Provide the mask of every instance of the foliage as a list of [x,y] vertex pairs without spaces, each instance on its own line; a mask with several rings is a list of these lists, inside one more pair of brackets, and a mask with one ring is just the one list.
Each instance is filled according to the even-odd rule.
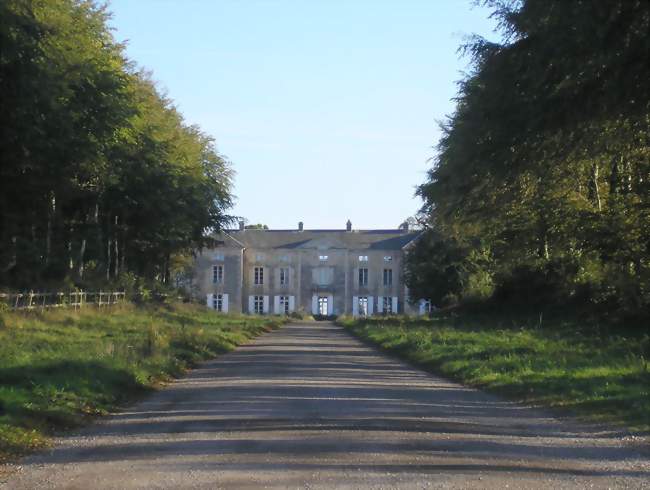
[[207,231],[218,229],[230,220],[225,211],[232,205],[230,165],[217,153],[212,139],[193,126],[187,125],[170,100],[158,91],[147,73],[137,70],[124,54],[122,46],[114,41],[106,22],[109,14],[92,0],[9,0],[0,2],[0,119],[0,239],[0,284],[17,288],[32,288],[60,284],[66,277],[78,284],[117,279],[123,271],[169,283],[174,256],[183,255],[209,243]]
[[111,310],[111,314],[91,308],[80,311],[48,311],[41,313],[5,313],[5,328],[0,329],[0,459],[44,444],[51,431],[81,424],[90,416],[107,413],[163,380],[180,374],[195,363],[230,350],[254,336],[282,323],[283,319],[215,314],[206,308],[193,305],[174,304],[157,307],[136,307],[127,305]]
[[523,320],[510,317],[467,315],[458,317],[439,315],[429,319],[397,317],[389,319],[342,319],[341,323],[353,333],[426,368],[465,383],[531,403],[564,408],[591,419],[624,425],[635,430],[650,431],[650,372],[647,361],[650,354],[650,336],[607,334],[595,335],[592,327],[585,327],[578,321],[546,321],[540,326],[538,318]]
[[440,298],[445,292],[463,299],[476,295],[466,290],[468,284],[479,284],[480,296],[493,290],[493,300],[509,298],[531,304],[547,301],[551,305],[581,302],[600,314],[628,318],[650,317],[650,139],[650,66],[647,61],[650,50],[650,3],[643,0],[552,2],[544,0],[499,1],[488,1],[505,35],[501,44],[474,37],[463,49],[473,57],[473,70],[460,82],[456,110],[443,125],[443,135],[427,181],[418,188],[431,237],[418,243],[414,256],[429,276],[427,282],[411,267],[411,284],[422,297]]

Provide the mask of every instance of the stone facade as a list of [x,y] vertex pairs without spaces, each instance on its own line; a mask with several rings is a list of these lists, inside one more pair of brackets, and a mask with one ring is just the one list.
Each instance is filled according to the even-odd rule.
[[304,230],[302,224],[295,230],[257,230],[241,228],[222,232],[217,238],[217,247],[201,251],[196,260],[193,283],[195,293],[206,300],[208,306],[219,311],[258,314],[286,314],[295,311],[313,314],[333,315],[350,314],[423,313],[426,305],[422,302],[411,305],[403,279],[403,263],[405,250],[419,234],[405,229],[389,230],[352,230],[349,221],[346,230]]

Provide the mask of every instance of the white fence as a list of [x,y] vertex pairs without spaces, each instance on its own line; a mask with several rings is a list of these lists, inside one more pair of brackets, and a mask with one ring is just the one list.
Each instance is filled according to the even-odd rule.
[[10,309],[21,310],[25,310],[68,307],[78,309],[88,305],[100,307],[109,307],[121,303],[125,301],[125,292],[87,292],[85,291],[65,292],[38,293],[31,291],[26,293],[0,294],[0,302],[7,304]]

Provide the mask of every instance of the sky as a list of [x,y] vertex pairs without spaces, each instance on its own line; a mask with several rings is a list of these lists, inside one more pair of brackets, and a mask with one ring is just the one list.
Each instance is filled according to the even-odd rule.
[[218,151],[230,161],[235,172],[234,187],[237,202],[230,213],[273,228],[293,228],[302,220],[307,228],[343,228],[349,218],[355,229],[394,228],[418,211],[422,201],[414,195],[416,186],[424,182],[440,134],[438,123],[453,112],[458,80],[468,68],[468,60],[458,53],[458,47],[472,34],[497,39],[489,12],[467,0],[110,0],[115,39],[127,42],[127,57],[152,73],[161,90],[172,99],[189,124],[196,124],[215,140]]

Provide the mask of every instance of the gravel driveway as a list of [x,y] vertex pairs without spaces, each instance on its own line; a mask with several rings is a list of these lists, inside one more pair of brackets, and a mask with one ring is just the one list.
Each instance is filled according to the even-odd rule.
[[0,487],[13,489],[70,488],[85,489],[181,488],[650,488],[650,459],[627,445],[622,435],[555,420],[547,414],[467,388],[417,370],[365,346],[338,327],[328,323],[290,324],[199,368],[144,401],[77,434],[60,439],[52,450],[29,458]]

